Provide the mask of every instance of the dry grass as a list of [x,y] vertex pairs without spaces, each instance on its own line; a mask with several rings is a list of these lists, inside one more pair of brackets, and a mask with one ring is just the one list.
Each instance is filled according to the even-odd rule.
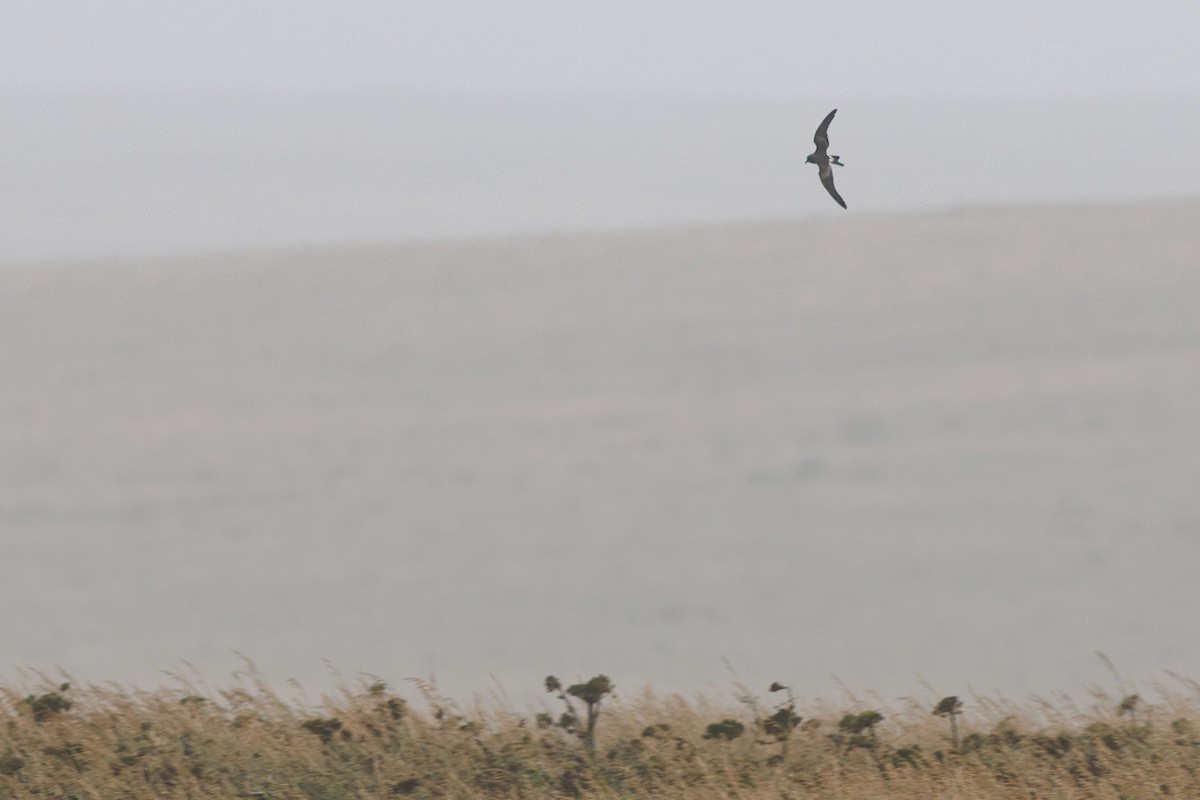
[[[423,683],[407,684],[404,698],[379,682],[317,701],[285,700],[250,672],[231,689],[211,690],[188,685],[145,692],[100,686],[64,688],[41,677],[27,685],[0,687],[0,797],[107,798],[426,798],[535,797],[780,798],[1117,798],[1200,797],[1200,687],[1187,680],[1151,687],[1153,702],[1092,693],[1085,709],[1066,698],[1018,704],[998,698],[964,698],[960,746],[953,745],[948,719],[931,714],[938,698],[892,708],[848,696],[842,704],[816,701],[794,707],[802,719],[794,728],[765,721],[789,706],[785,688],[754,698],[739,688],[737,701],[641,693],[603,698],[593,751],[560,724],[561,697],[549,694],[546,707],[522,713],[500,699],[459,706]],[[884,718],[872,727],[862,727],[869,710]]]

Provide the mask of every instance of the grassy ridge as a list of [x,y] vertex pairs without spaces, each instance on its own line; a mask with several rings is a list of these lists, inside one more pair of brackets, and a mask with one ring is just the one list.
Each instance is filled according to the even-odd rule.
[[0,797],[109,798],[442,798],[525,797],[1018,798],[1121,798],[1200,797],[1200,685],[1181,679],[1178,690],[1156,685],[1154,702],[1093,692],[1086,710],[1067,699],[1016,704],[998,699],[904,701],[897,709],[847,696],[842,704],[798,705],[788,688],[777,684],[756,697],[739,685],[734,702],[645,692],[619,697],[604,676],[568,686],[548,677],[546,707],[522,713],[500,698],[460,706],[418,681],[404,697],[379,682],[317,701],[285,700],[251,673],[232,689],[196,691],[192,686],[145,691],[46,683],[31,687],[0,686]]

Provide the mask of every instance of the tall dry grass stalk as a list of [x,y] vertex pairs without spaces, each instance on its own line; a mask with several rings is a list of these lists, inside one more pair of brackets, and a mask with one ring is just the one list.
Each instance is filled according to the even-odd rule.
[[[947,699],[905,700],[895,709],[849,697],[843,702],[798,700],[777,684],[757,698],[741,688],[735,701],[640,692],[610,695],[595,730],[563,728],[549,714],[552,704],[522,712],[497,699],[460,706],[421,681],[405,685],[401,693],[377,681],[319,699],[284,699],[250,670],[225,690],[181,684],[151,691],[59,684],[39,676],[19,686],[0,686],[0,798],[416,798],[689,798],[887,798],[1192,798],[1200,796],[1200,688],[1186,679],[1150,687],[1151,693],[1113,697],[1095,690],[1084,707],[1066,698],[1016,703],[1000,698],[966,697],[959,707]],[[954,707],[953,734],[944,716]]]

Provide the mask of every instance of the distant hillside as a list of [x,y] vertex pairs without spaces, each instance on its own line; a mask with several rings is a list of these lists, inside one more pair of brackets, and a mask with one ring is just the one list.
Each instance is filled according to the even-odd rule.
[[1200,202],[978,210],[836,219],[246,253],[181,260],[0,268],[0,524],[8,557],[0,560],[5,664],[70,670],[80,680],[159,681],[158,670],[186,659],[208,675],[227,675],[243,651],[273,678],[328,682],[324,656],[349,674],[364,668],[391,680],[436,674],[444,690],[462,697],[491,685],[530,686],[530,674],[609,674],[623,686],[685,689],[729,681],[720,659],[728,657],[751,686],[779,680],[827,695],[831,673],[892,698],[921,675],[942,691],[1044,691],[1111,680],[1094,650],[1138,678],[1165,668],[1200,675],[1200,629],[1185,609],[1200,607],[1200,401]]

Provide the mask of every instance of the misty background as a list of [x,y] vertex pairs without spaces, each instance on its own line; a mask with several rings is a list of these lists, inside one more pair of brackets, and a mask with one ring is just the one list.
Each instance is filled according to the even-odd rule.
[[[245,653],[273,679],[329,680],[322,658],[349,674],[436,677],[448,692],[537,687],[545,674],[609,674],[620,687],[728,687],[725,657],[754,685],[780,679],[813,694],[831,692],[830,675],[886,693],[911,691],[922,675],[943,691],[1045,692],[1111,680],[1094,650],[1139,679],[1200,668],[1194,566],[1200,562],[1198,273],[1200,142],[1200,10],[1191,4],[1015,3],[991,10],[943,4],[645,3],[367,3],[212,2],[196,8],[120,3],[6,3],[0,33],[0,476],[4,675],[59,666],[82,679],[153,683],[184,661],[218,684]],[[848,165],[835,176],[850,211],[835,207],[805,159],[816,123],[836,106],[831,148]]]
[[1200,171],[1190,146],[1200,138],[1200,59],[1193,44],[1200,11],[1183,2],[1133,9],[1119,3],[1019,3],[987,10],[930,2],[899,8],[869,1],[824,6],[778,2],[624,3],[571,7],[556,2],[303,4],[277,0],[177,8],[151,2],[6,4],[0,39],[0,210],[6,223],[0,262],[150,256],[284,246],[549,231],[604,230],[723,220],[836,216],[804,164],[816,125],[831,107],[841,109],[831,135],[849,165],[837,178],[854,212],[888,213],[987,204],[1090,202],[1193,197]]

